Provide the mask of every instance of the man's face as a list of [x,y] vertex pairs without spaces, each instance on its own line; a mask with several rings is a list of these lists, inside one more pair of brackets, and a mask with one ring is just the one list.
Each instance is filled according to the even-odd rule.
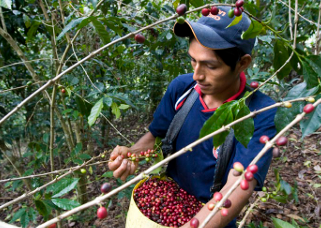
[[194,72],[193,79],[196,81],[204,95],[216,95],[226,91],[227,90],[232,89],[237,91],[239,89],[238,85],[239,81],[239,77],[238,66],[234,71],[220,59],[220,57],[216,55],[214,51],[207,48],[203,46],[198,42],[194,38],[190,44],[188,53],[191,58],[191,62]]

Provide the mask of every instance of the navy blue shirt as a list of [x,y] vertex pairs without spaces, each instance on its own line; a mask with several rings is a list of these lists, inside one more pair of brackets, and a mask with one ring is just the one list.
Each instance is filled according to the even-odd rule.
[[[175,114],[183,104],[191,89],[195,89],[199,94],[199,99],[196,100],[184,122],[174,145],[174,150],[177,151],[195,141],[199,138],[199,133],[204,123],[215,111],[215,109],[208,109],[204,101],[200,90],[193,78],[193,73],[178,76],[171,82],[154,115],[154,119],[149,127],[150,131],[154,137],[159,137],[164,138],[168,128]],[[197,199],[205,203],[211,199],[211,195],[210,188],[213,184],[213,180],[217,156],[219,156],[219,148],[213,148],[213,143],[211,138],[193,148],[193,152],[188,152],[169,162],[167,169],[168,175],[172,178],[185,190],[190,194],[194,195]],[[241,162],[246,168],[264,145],[259,142],[259,138],[263,135],[268,135],[271,139],[276,133],[274,122],[274,117],[277,109],[272,109],[257,115],[254,119],[254,123],[255,129],[253,137],[246,148],[234,138],[233,155],[222,183],[225,184],[227,179],[228,173],[236,161]],[[254,176],[257,181],[256,191],[261,189],[271,161],[272,154],[269,150],[258,162],[259,171]],[[258,91],[252,95],[249,107],[251,111],[257,110],[275,103],[272,99]],[[241,83],[239,92],[226,101],[234,100],[242,93],[245,87],[246,81],[244,73],[240,74]],[[235,220],[233,225],[226,227],[235,227]]]

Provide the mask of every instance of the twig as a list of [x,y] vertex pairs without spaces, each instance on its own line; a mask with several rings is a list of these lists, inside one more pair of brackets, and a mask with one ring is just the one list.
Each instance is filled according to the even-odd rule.
[[[292,32],[293,26],[292,21],[291,10],[292,9],[288,8],[288,12],[289,16],[288,15],[289,19],[289,27],[290,37],[292,41],[293,39],[293,30]],[[289,4],[290,7],[291,5],[291,0],[288,0]]]
[[[56,82],[58,80],[64,75],[68,73],[81,64],[86,61],[92,58],[99,53],[105,49],[117,43],[133,36],[143,31],[153,27],[157,25],[173,19],[175,19],[180,16],[176,14],[174,14],[174,15],[162,20],[160,20],[154,23],[135,31],[130,33],[111,42],[98,49],[87,56],[75,64],[59,74],[54,78],[49,80],[49,81],[29,96],[19,104],[12,110],[0,120],[0,125],[23,106],[36,96],[37,94]],[[186,12],[186,14],[201,10],[202,9],[207,7],[207,8],[211,6],[212,5],[208,4],[205,5]],[[213,5],[222,6],[234,6],[234,4],[215,4]],[[72,41],[70,42],[74,42],[75,36]],[[69,45],[68,45],[65,51],[66,51]],[[59,71],[60,67],[59,69],[58,67],[58,73]],[[0,28],[0,32],[1,34],[1,30]]]
[[320,25],[321,11],[321,3],[320,1],[319,7],[319,11],[318,22],[316,35],[315,50],[315,55],[319,55],[318,54],[320,50],[319,44],[320,34],[319,29]]
[[38,82],[33,83],[30,85],[26,85],[22,86],[9,89],[0,91],[0,95],[2,93],[5,93],[11,91],[20,89],[31,86],[32,85],[42,83],[46,81],[40,81]]
[[[94,205],[100,205],[102,201],[103,201],[133,184],[145,178],[147,174],[149,174],[154,170],[164,165],[170,161],[183,154],[192,150],[192,148],[209,139],[216,135],[228,130],[233,126],[241,122],[246,119],[254,117],[258,114],[273,108],[283,106],[283,101],[275,104],[253,112],[227,125],[208,135],[201,138],[190,144],[178,151],[156,164],[152,166],[134,178],[108,193],[107,195],[100,196],[89,202],[71,210],[64,213],[59,216],[48,221],[38,226],[38,228],[44,228],[49,225],[61,220],[75,213],[85,209]],[[307,98],[299,98],[294,101],[301,101]],[[222,199],[220,203],[224,202]],[[293,100],[288,102],[293,102]],[[262,151],[265,149],[266,145]],[[262,156],[260,152],[259,155]],[[320,101],[321,103],[321,98]]]
[[20,196],[11,201],[8,202],[0,206],[0,210],[5,208],[26,198],[33,195],[34,194],[45,188],[50,185],[62,179],[73,172],[78,170],[87,165],[91,162],[100,157],[102,156],[100,155],[107,153],[105,152],[93,158],[92,158],[86,162],[85,162],[81,165],[72,168],[71,167],[69,171],[62,175],[47,183],[46,184],[36,188],[35,190],[31,191]]
[[245,223],[246,219],[249,215],[253,209],[257,204],[258,202],[261,198],[262,197],[258,197],[252,205],[251,203],[251,206],[247,209],[246,213],[238,227],[238,228],[242,228]]

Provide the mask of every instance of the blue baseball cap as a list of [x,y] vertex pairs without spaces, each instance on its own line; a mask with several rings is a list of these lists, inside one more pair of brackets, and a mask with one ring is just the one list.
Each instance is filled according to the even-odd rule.
[[243,11],[241,21],[237,24],[227,28],[228,25],[233,21],[235,17],[232,18],[228,17],[228,11],[232,8],[224,6],[225,7],[218,7],[220,12],[216,15],[209,14],[208,16],[202,16],[197,22],[193,22],[185,20],[185,23],[181,24],[177,23],[174,26],[173,30],[176,35],[180,37],[187,37],[194,36],[199,43],[204,46],[211,49],[216,50],[232,48],[236,47],[243,51],[246,54],[251,54],[253,48],[255,43],[255,38],[246,40],[241,38],[242,33],[247,30],[251,23],[251,21],[247,15]]

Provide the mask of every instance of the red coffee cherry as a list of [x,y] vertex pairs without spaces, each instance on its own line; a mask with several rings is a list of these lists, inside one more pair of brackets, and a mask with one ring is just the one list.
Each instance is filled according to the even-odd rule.
[[273,157],[280,157],[280,149],[278,147],[274,147],[273,152],[272,150]]
[[210,12],[210,10],[206,8],[203,8],[201,12],[203,16],[208,16]]
[[135,40],[139,43],[144,43],[145,41],[145,37],[144,36],[140,34],[136,34],[135,36]]
[[219,192],[215,192],[213,196],[213,199],[217,202],[219,202],[223,197],[223,195]]
[[180,4],[176,9],[177,14],[181,16],[184,15],[187,10],[187,6],[184,4]]
[[55,223],[53,224],[52,224],[46,227],[49,228],[56,228],[56,223]]
[[65,89],[61,89],[61,93],[65,94],[64,93],[67,91]]
[[103,219],[107,217],[107,209],[104,207],[100,207],[97,211],[97,215],[99,219]]
[[234,10],[234,15],[238,17],[238,16],[242,15],[242,10],[240,8],[236,7]]
[[231,207],[232,203],[229,199],[225,199],[227,200],[223,203],[223,207],[227,208]]
[[268,140],[269,142],[269,137],[265,135],[264,135],[260,137],[259,141],[263,144],[265,144]]
[[247,180],[245,180],[245,179],[241,181],[240,186],[242,190],[247,190],[249,188],[249,184]]
[[111,184],[106,182],[107,183],[102,184],[100,190],[101,188],[101,192],[105,194],[111,191],[112,187]]
[[260,84],[256,81],[252,81],[250,84],[250,87],[254,89],[256,89],[259,85]]
[[221,211],[221,215],[223,216],[227,216],[228,214],[228,210],[226,208],[222,208]]
[[212,15],[217,15],[219,13],[219,9],[215,6],[213,6],[210,11]]
[[244,0],[238,0],[236,3],[236,7],[242,7],[244,4]]
[[248,181],[252,181],[254,177],[254,176],[252,172],[246,172],[244,175],[245,179]]
[[288,141],[286,137],[284,136],[279,137],[276,141],[276,143],[278,146],[282,146],[286,145]]
[[190,224],[191,228],[198,228],[199,226],[199,220],[196,218],[192,218],[190,222]]
[[314,110],[314,106],[312,104],[308,104],[304,107],[303,111],[308,114],[309,113],[310,113]]
[[250,173],[254,174],[258,172],[258,166],[254,164],[252,165],[250,165],[247,169],[247,171],[252,172]]
[[208,209],[211,210],[213,210],[215,206],[215,204],[213,203],[209,203],[208,205]]

